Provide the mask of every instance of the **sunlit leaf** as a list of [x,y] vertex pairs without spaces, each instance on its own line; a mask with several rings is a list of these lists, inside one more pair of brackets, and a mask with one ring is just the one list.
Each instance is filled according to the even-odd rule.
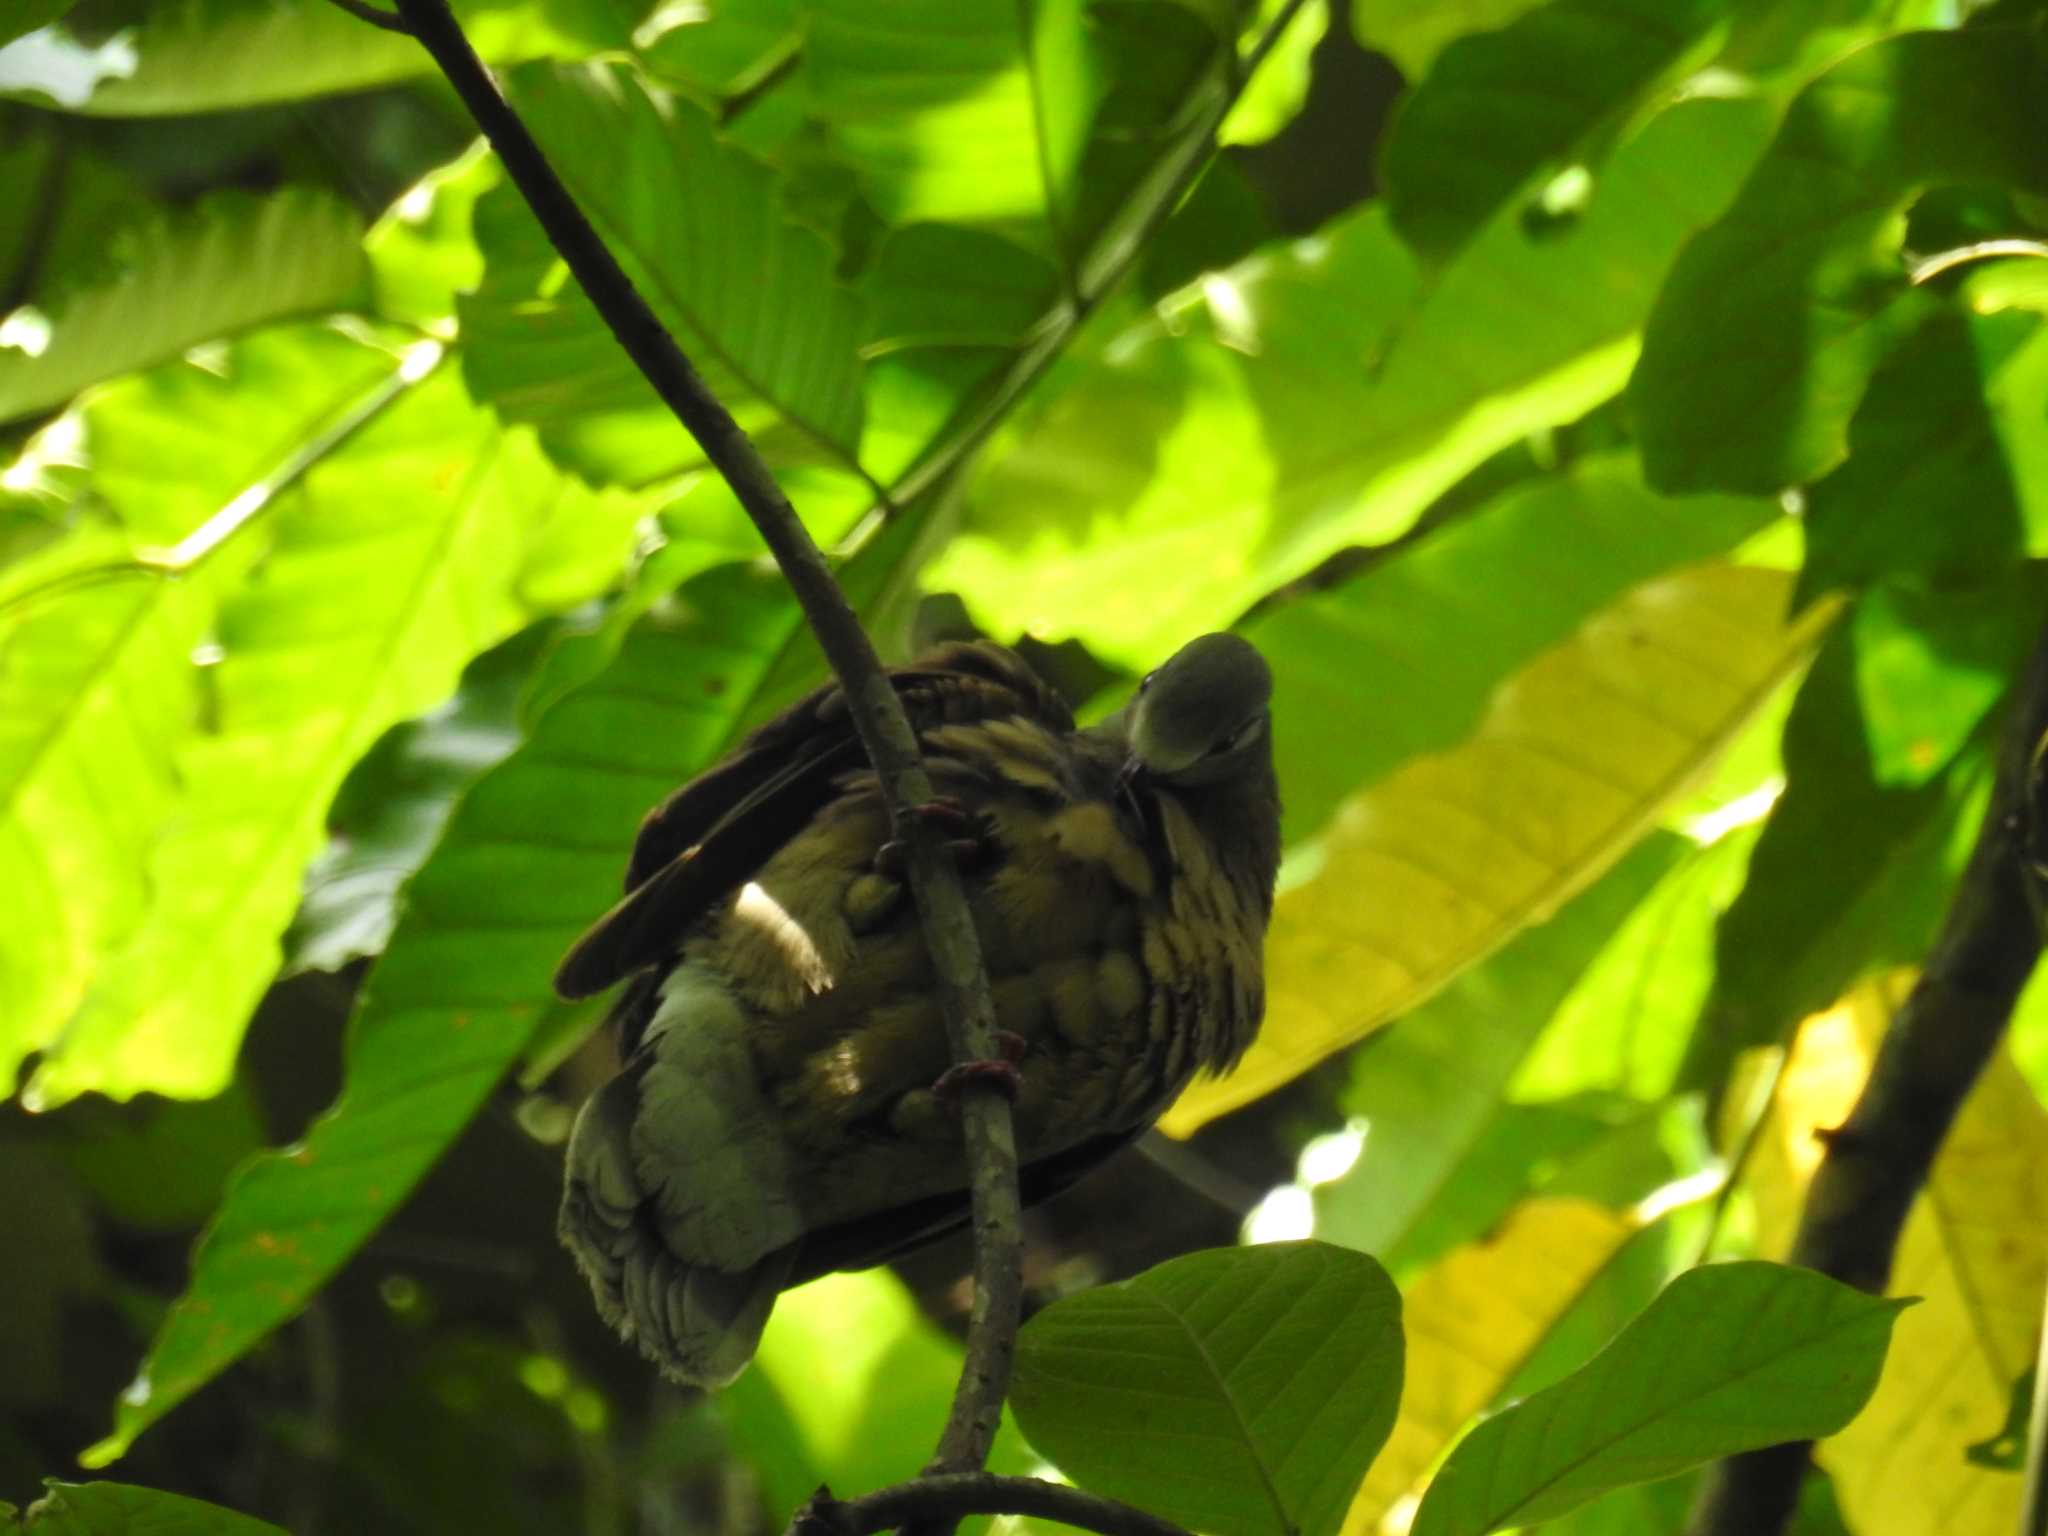
[[1441,50],[1459,38],[1500,29],[1541,4],[1544,0],[1352,0],[1352,22],[1360,41],[1391,56],[1411,84],[1425,79]]
[[468,658],[513,629],[523,615],[517,588],[528,546],[561,490],[536,449],[466,403],[450,369],[391,396],[389,408],[317,465],[274,511],[275,541],[262,575],[225,599],[219,619],[220,662],[212,669],[215,724],[180,755],[188,793],[150,860],[157,897],[144,924],[103,968],[58,1052],[45,1058],[31,1087],[47,1103],[93,1088],[121,1097],[145,1089],[197,1097],[216,1092],[231,1068],[242,1025],[270,977],[332,794],[352,762],[393,722],[440,702]]
[[1584,1200],[1529,1201],[1491,1238],[1456,1250],[1406,1289],[1403,1320],[1408,1338],[1406,1379],[1400,1411],[1388,1443],[1357,1490],[1343,1525],[1347,1536],[1378,1536],[1383,1518],[1404,1498],[1419,1493],[1428,1473],[1469,1420],[1496,1399],[1555,1320],[1572,1304],[1635,1228],[1630,1220]]
[[1504,1092],[1521,1061],[1569,991],[1645,895],[1685,854],[1684,840],[1665,834],[1646,843],[1544,925],[1532,927],[1488,961],[1465,972],[1362,1054],[1343,1108],[1367,1121],[1366,1147],[1346,1177],[1317,1191],[1317,1234],[1390,1260],[1439,1198],[1457,1167],[1508,1109]]
[[1776,140],[1725,215],[1689,246],[1676,265],[1648,325],[1631,395],[1651,482],[1670,490],[1717,488],[1766,494],[1825,473],[1845,455],[1848,423],[1876,367],[1935,301],[1911,286],[1899,250],[1906,206],[1929,186],[1986,182],[2036,194],[2048,191],[2048,146],[2038,131],[2038,105],[2048,94],[2048,62],[2026,31],[1988,28],[1893,37],[1852,54],[1807,87],[1795,101]]
[[[805,459],[823,454],[849,468],[861,429],[858,302],[833,276],[831,250],[816,234],[787,221],[768,168],[718,141],[704,112],[653,88],[625,66],[554,67],[535,65],[510,76],[511,99],[583,207],[722,401],[752,428],[775,427]],[[701,461],[699,453],[612,337],[511,187],[502,186],[479,201],[478,228],[487,263],[482,288],[461,300],[466,374],[477,393],[510,420],[538,424],[555,454],[596,478],[641,483]]]
[[[323,0],[168,0],[143,9],[144,23],[121,38],[108,78],[82,89],[0,69],[8,94],[52,100],[69,110],[117,116],[208,112],[359,90],[431,75],[436,66],[411,38],[372,27]],[[555,0],[547,5],[507,5],[495,0],[455,0],[454,8],[473,46],[488,59],[501,64],[545,54],[575,56],[626,43],[621,10],[599,0]],[[59,33],[57,42],[78,49]]]
[[[1858,1536],[1905,1536],[1936,1526],[1957,1536],[2005,1536],[2018,1522],[2020,1479],[1970,1462],[1965,1448],[1999,1433],[2015,1382],[2034,1361],[2040,1296],[2048,1271],[2048,1115],[2005,1055],[1997,1055],[1962,1106],[1903,1231],[1888,1291],[1923,1300],[1899,1321],[1896,1344],[1868,1410],[1820,1450],[1845,1512]],[[1749,1189],[1761,1209],[1760,1250],[1782,1252],[1824,1145],[1816,1134],[1840,1124],[1863,1083],[1879,1038],[1912,982],[1909,973],[1860,987],[1835,1008],[1804,1023],[1761,1136]]]
[[1430,1484],[1411,1528],[1416,1536],[1474,1536],[1565,1512],[1614,1487],[1661,1478],[1738,1451],[1837,1432],[1861,1409],[1875,1386],[1894,1322],[1907,1303],[1876,1299],[1810,1271],[1750,1261],[1686,1271],[1582,1370],[1487,1420],[1455,1449]]
[[2026,552],[2040,553],[2048,538],[2048,376],[2048,330],[2035,315],[2009,312],[1979,318],[1944,312],[1931,318],[1877,369],[1848,429],[1848,459],[1809,492],[1807,569],[1802,575],[1802,593],[1909,574],[1948,587],[1999,573]]
[[240,193],[219,193],[191,210],[150,220],[119,235],[106,269],[90,273],[52,301],[46,343],[30,352],[0,347],[0,422],[64,402],[88,383],[162,362],[198,343],[228,336],[270,321],[339,308],[357,291],[362,277],[361,226],[354,212],[325,192],[290,187],[259,199]]
[[1444,261],[1542,174],[1564,171],[1598,128],[1616,131],[1644,93],[1686,60],[1729,6],[1723,0],[1550,0],[1499,30],[1461,37],[1444,50],[1424,80],[1405,98],[1381,149],[1389,215],[1405,240],[1428,260]]
[[1371,1258],[1326,1244],[1304,1242],[1204,1251],[1159,1265],[1134,1279],[1065,1298],[1037,1314],[1019,1335],[1012,1401],[1027,1437],[1081,1485],[1219,1536],[1335,1536],[1354,1488],[1389,1433],[1402,1388],[1401,1301],[1390,1280]]
[[455,160],[434,170],[402,194],[366,234],[363,247],[369,265],[373,307],[380,316],[450,335],[458,295],[476,290],[484,273],[483,255],[471,230],[476,200],[498,185],[503,174],[499,162],[480,139]]
[[[1694,101],[1663,113],[1615,156],[1587,214],[1569,231],[1538,240],[1504,216],[1473,244],[1398,328],[1416,278],[1377,209],[1355,215],[1314,244],[1261,254],[1206,288],[1185,340],[1149,343],[1183,356],[1150,362],[1143,332],[1121,341],[1108,363],[1077,383],[1071,405],[1053,401],[1042,424],[992,456],[987,481],[972,494],[967,536],[955,541],[931,579],[961,592],[979,619],[995,631],[1077,636],[1135,666],[1149,665],[1185,637],[1351,544],[1379,542],[1404,532],[1431,501],[1486,458],[1532,431],[1579,416],[1618,390],[1634,357],[1636,329],[1665,267],[1690,227],[1716,213],[1768,126],[1768,110],[1758,102]],[[1187,381],[1183,405],[1146,435],[1122,431],[1100,404],[1145,371]],[[1072,496],[1046,510],[1043,484],[1073,460],[1077,437],[1111,470]],[[1029,494],[1042,511],[1027,523],[1005,509]]]
[[[433,855],[408,887],[400,922],[356,1009],[347,1054],[348,1093],[295,1148],[261,1155],[242,1168],[195,1254],[191,1284],[162,1325],[135,1381],[118,1403],[113,1433],[83,1454],[96,1466],[118,1458],[138,1435],[297,1311],[411,1191],[525,1047],[550,997],[549,977],[569,942],[614,899],[635,831],[647,807],[716,756],[741,730],[817,677],[823,666],[780,582],[753,565],[725,565],[689,581],[624,635],[611,659],[586,681],[556,694],[519,749],[480,779],[460,803]],[[841,576],[856,604],[885,600],[920,529],[918,517],[903,516]]]
[[1428,998],[1450,979],[1599,877],[1630,848],[1805,660],[1833,613],[1817,609],[1788,622],[1789,577],[1768,570],[1709,564],[1642,585],[1510,679],[1471,738],[1451,751],[1417,758],[1343,807],[1325,840],[1318,872],[1277,901],[1267,957],[1267,1016],[1259,1039],[1230,1077],[1195,1083],[1162,1122],[1179,1135],[1264,1093]]
[[[1218,129],[1218,141],[1222,144],[1256,143],[1272,138],[1300,111],[1310,84],[1311,56],[1329,26],[1329,0],[1308,0],[1294,13],[1269,54]],[[1266,0],[1260,7],[1259,23],[1262,28],[1279,15],[1283,6],[1276,0]]]
[[106,1482],[71,1484],[50,1479],[46,1484],[48,1492],[21,1514],[19,1526],[0,1505],[0,1529],[32,1531],[39,1536],[286,1536],[280,1527],[201,1500],[149,1488]]

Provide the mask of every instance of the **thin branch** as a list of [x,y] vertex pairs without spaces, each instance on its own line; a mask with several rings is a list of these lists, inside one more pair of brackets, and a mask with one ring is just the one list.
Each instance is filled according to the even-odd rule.
[[[1992,796],[1969,861],[1918,980],[1886,1031],[1868,1080],[1846,1122],[1828,1137],[1826,1154],[1809,1190],[1790,1260],[1877,1294],[1885,1291],[1901,1229],[1959,1107],[1998,1045],[2042,947],[2028,887],[2029,800],[2033,752],[2048,726],[2048,633],[2043,633],[2011,702]],[[1789,1524],[1810,1458],[1811,1442],[1795,1442],[1723,1461],[1710,1470],[1686,1527],[1691,1536],[1774,1536]]]
[[[953,1056],[959,1062],[993,1058],[993,1007],[976,933],[957,869],[924,819],[904,812],[933,798],[916,742],[893,687],[826,563],[750,440],[706,386],[582,213],[467,41],[444,0],[397,0],[399,11],[482,129],[558,252],[630,357],[726,480],[774,555],[851,704],[854,723],[878,774],[896,832],[910,847],[909,879],[933,961]],[[950,1470],[972,1470],[984,1464],[1005,1396],[1021,1303],[1021,1218],[1013,1119],[995,1079],[970,1080],[961,1101],[975,1240],[975,1287],[965,1366],[935,1464]]]
[[2048,1536],[2048,1311],[2044,1311],[2041,1337],[2038,1348],[2028,1424],[2025,1466],[2025,1493],[2020,1528],[2021,1536]]
[[364,0],[330,0],[334,5],[351,15],[377,28],[402,35],[411,35],[412,29],[403,17]]
[[838,1501],[823,1487],[795,1514],[785,1536],[862,1536],[899,1526],[935,1523],[949,1527],[966,1516],[1008,1514],[1033,1516],[1109,1536],[1190,1536],[1183,1528],[1129,1505],[1042,1479],[973,1473],[926,1476],[848,1501]]

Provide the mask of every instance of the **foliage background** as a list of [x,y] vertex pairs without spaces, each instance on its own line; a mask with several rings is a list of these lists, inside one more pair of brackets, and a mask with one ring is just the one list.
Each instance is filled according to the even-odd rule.
[[[1190,632],[1237,625],[1272,657],[1290,855],[1273,937],[1268,1035],[1242,1074],[1184,1099],[1162,1142],[1033,1217],[1030,1283],[1044,1300],[1202,1244],[1304,1231],[1379,1254],[1405,1290],[1408,1394],[1346,1530],[1396,1529],[1427,1470],[1476,1414],[1557,1379],[1699,1256],[1783,1252],[1801,1188],[1942,908],[1981,807],[2000,700],[2044,610],[2034,559],[2048,540],[2048,141],[2040,5],[2019,0],[1528,0],[1246,8],[1226,0],[754,0],[648,9],[629,0],[479,0],[458,10],[603,233],[766,450],[889,654],[971,624],[1032,651],[1097,710]],[[86,1462],[310,1531],[763,1529],[823,1479],[850,1493],[914,1469],[951,1383],[960,1250],[787,1299],[753,1373],[715,1401],[664,1392],[599,1327],[548,1230],[566,1115],[607,1066],[545,981],[565,943],[610,899],[638,813],[821,671],[743,518],[617,351],[414,47],[313,0],[88,1],[8,11],[0,65],[0,1067],[18,1075],[0,1179],[0,1494]],[[2048,1281],[2048,1022],[2031,998],[1908,1228],[1898,1285],[1913,1295],[1875,1403],[1824,1451],[1802,1518],[1813,1533],[2009,1530],[2019,1479],[1995,1466]],[[1545,1530],[1676,1530],[1684,1481],[1617,1494]]]

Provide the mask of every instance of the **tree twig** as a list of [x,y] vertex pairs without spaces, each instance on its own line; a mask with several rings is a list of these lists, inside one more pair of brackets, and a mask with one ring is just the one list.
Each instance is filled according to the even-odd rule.
[[975,1472],[926,1476],[843,1502],[822,1487],[794,1516],[785,1536],[862,1536],[904,1525],[936,1523],[949,1527],[966,1516],[985,1514],[1017,1514],[1047,1519],[1105,1536],[1190,1536],[1183,1528],[1127,1504],[1040,1479]]
[[[993,1007],[975,930],[956,867],[925,820],[904,812],[933,798],[908,721],[875,652],[817,548],[750,440],[705,384],[596,232],[477,57],[444,0],[395,0],[406,26],[433,58],[490,142],[555,248],[633,362],[727,481],[781,568],[851,705],[852,718],[875,769],[898,836],[910,846],[909,878],[933,961],[953,1058],[962,1062],[993,1057]],[[961,1102],[975,1241],[975,1290],[963,1373],[935,1466],[968,1471],[984,1464],[1000,1416],[1020,1310],[1020,1207],[1011,1107],[990,1079],[970,1082]]]
[[[1885,1290],[1901,1230],[1957,1111],[1999,1043],[2042,946],[2028,887],[2029,803],[2034,750],[2048,726],[2048,633],[2043,633],[2010,702],[1992,795],[1971,856],[1919,978],[1885,1032],[1868,1080],[1846,1122],[1832,1134],[1807,1196],[1790,1260],[1874,1293]],[[1810,1458],[1811,1442],[1796,1442],[1725,1460],[1710,1470],[1687,1523],[1689,1536],[1773,1536],[1789,1524]]]
[[412,29],[403,17],[366,0],[330,0],[339,8],[360,20],[380,29],[403,35],[411,34]]

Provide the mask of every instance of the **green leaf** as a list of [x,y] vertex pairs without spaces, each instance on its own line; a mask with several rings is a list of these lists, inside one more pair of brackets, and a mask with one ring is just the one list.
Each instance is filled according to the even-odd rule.
[[15,39],[58,20],[75,4],[77,0],[17,0],[4,21],[0,21],[0,46]]
[[[860,305],[833,276],[833,253],[821,238],[784,217],[773,173],[743,152],[719,143],[705,113],[654,88],[625,66],[558,67],[535,65],[509,77],[510,99],[599,231],[718,396],[751,432],[771,429],[763,450],[852,466],[861,431]],[[474,391],[510,421],[535,423],[557,457],[595,478],[642,483],[700,462],[701,456],[617,344],[510,186],[500,186],[478,203],[478,238],[487,260],[481,289],[460,299],[466,374]]]
[[[260,1155],[242,1168],[194,1255],[192,1278],[117,1407],[114,1430],[80,1461],[105,1466],[148,1427],[298,1311],[403,1200],[478,1109],[527,1043],[551,1001],[549,978],[565,947],[614,900],[640,818],[651,804],[711,761],[743,731],[818,677],[822,664],[779,580],[751,563],[722,566],[695,577],[626,632],[614,657],[591,678],[554,696],[517,750],[478,780],[459,804],[434,853],[408,887],[398,929],[364,989],[350,1026],[344,1095],[294,1148]],[[852,602],[869,611],[889,597],[923,530],[920,516],[905,513],[841,575]]]
[[1844,458],[1848,424],[1875,368],[1937,300],[1912,287],[1900,251],[1906,207],[1928,187],[1983,182],[2032,193],[2048,192],[2048,144],[2039,131],[2039,103],[2048,97],[2048,60],[2029,31],[1990,28],[1898,36],[1854,52],[1807,87],[1793,103],[1778,136],[1725,215],[1691,244],[1675,266],[1647,326],[1631,396],[1650,480],[1667,491],[1722,489],[1764,494],[1819,477]]
[[2048,397],[2048,326],[2024,312],[1974,316],[1943,310],[1916,331],[1878,368],[1848,430],[1849,458],[1810,491],[1806,520],[1808,556],[1801,580],[1802,595],[1904,575],[1950,587],[1981,581],[2048,543]]
[[[140,8],[140,25],[126,31],[96,82],[88,71],[53,72],[55,57],[91,53],[58,32],[47,35],[49,50],[12,68],[0,52],[0,94],[51,101],[68,110],[115,116],[154,116],[219,111],[373,88],[434,75],[433,61],[411,38],[367,25],[324,0],[167,0]],[[629,38],[619,10],[601,0],[552,0],[546,5],[506,4],[501,0],[456,0],[454,8],[473,47],[490,62],[505,64],[546,54],[576,55],[625,46]]]
[[1400,1298],[1384,1271],[1367,1256],[1322,1243],[1304,1242],[1204,1251],[1162,1264],[1129,1281],[1063,1298],[1034,1317],[1019,1334],[1011,1403],[1029,1440],[1080,1485],[1218,1536],[1335,1536],[1356,1487],[1392,1428],[1401,1388]]
[[1505,207],[1527,194],[1537,176],[1560,172],[1590,150],[1586,141],[1600,129],[1616,130],[1646,94],[1691,57],[1727,8],[1727,0],[1551,0],[1498,31],[1461,37],[1444,50],[1425,79],[1405,97],[1390,127],[1380,156],[1389,214],[1402,237],[1429,263],[1447,260]]
[[[1244,628],[1275,668],[1276,743],[1289,841],[1298,843],[1318,831],[1342,799],[1421,753],[1448,749],[1473,730],[1498,684],[1635,585],[1677,567],[1725,553],[1780,515],[1772,503],[1732,498],[1667,499],[1645,490],[1632,455],[1593,456],[1554,476],[1526,481],[1398,550],[1337,587],[1268,609]],[[1477,596],[1509,586],[1517,592],[1515,603],[1493,603]],[[1457,645],[1421,643],[1418,638],[1451,634]],[[1346,680],[1370,675],[1370,691]],[[1347,743],[1342,753],[1328,751],[1330,739]]]
[[[1984,742],[1974,742],[1927,783],[1881,783],[1870,754],[1865,698],[1895,693],[1889,671],[1904,662],[1908,689],[1928,679],[1910,631],[1893,643],[1888,609],[1860,612],[1827,641],[1796,697],[1784,731],[1786,790],[1756,844],[1741,894],[1722,916],[1717,932],[1714,986],[1694,1030],[1682,1077],[1689,1087],[1717,1083],[1743,1048],[1780,1042],[1796,1020],[1833,1003],[1856,977],[1877,964],[1916,962],[1925,951],[1977,823],[1988,779]],[[1947,708],[1967,712],[1980,687],[1968,671],[1954,678],[1963,694]],[[1915,709],[1943,708],[1937,700],[1915,699]],[[2010,633],[2027,632],[2030,622],[2015,620]]]
[[1354,1081],[1342,1107],[1369,1123],[1365,1149],[1346,1177],[1317,1191],[1316,1233],[1331,1240],[1390,1259],[1444,1194],[1461,1163],[1507,1110],[1504,1091],[1524,1057],[1577,982],[1640,903],[1686,854],[1686,840],[1666,833],[1649,840],[1548,922],[1530,929],[1498,954],[1464,974],[1358,1055]]
[[[1152,321],[1113,342],[1104,358],[991,452],[984,480],[971,490],[967,533],[947,550],[930,579],[959,591],[984,628],[1087,637],[1091,646],[1139,668],[1345,547],[1401,535],[1434,499],[1500,448],[1587,411],[1621,387],[1654,286],[1688,230],[1714,213],[1767,126],[1768,110],[1756,102],[1692,101],[1663,113],[1617,154],[1588,213],[1568,232],[1534,241],[1511,216],[1495,221],[1401,324],[1416,278],[1377,209],[1344,220],[1313,242],[1269,251],[1203,287],[1207,317],[1174,315],[1174,335]],[[1109,404],[1142,396],[1143,430]]]
[[1541,4],[1543,0],[1352,0],[1352,23],[1360,43],[1391,56],[1409,83],[1424,81],[1442,51],[1458,39],[1503,28]]
[[834,148],[854,166],[867,196],[887,223],[903,224],[921,220],[998,223],[1023,220],[1056,232],[1053,243],[1064,247],[1073,215],[1073,187],[1104,86],[1104,64],[1084,0],[902,0],[882,8],[856,0],[818,0],[812,7],[803,64],[817,114],[831,127]]
[[354,212],[325,192],[289,187],[260,199],[234,192],[216,194],[189,211],[155,218],[117,236],[111,267],[78,283],[53,302],[46,341],[32,353],[0,349],[0,422],[63,403],[89,383],[165,361],[192,346],[287,317],[336,309],[349,301],[362,281],[361,226]]
[[370,425],[319,462],[272,512],[276,540],[261,575],[224,599],[219,618],[220,661],[210,671],[214,725],[181,753],[180,770],[190,788],[149,862],[157,898],[142,925],[105,965],[58,1050],[42,1062],[30,1091],[50,1104],[92,1089],[122,1097],[145,1089],[190,1097],[216,1093],[230,1071],[244,1021],[279,964],[278,941],[289,921],[331,797],[351,763],[391,724],[442,701],[468,658],[515,627],[525,614],[518,593],[529,545],[553,509],[560,485],[535,448],[466,403],[451,369],[427,376],[409,364]]
[[[1266,58],[1246,86],[1218,129],[1219,145],[1259,143],[1275,136],[1300,112],[1310,87],[1313,54],[1327,31],[1330,19],[1328,0],[1307,0],[1289,20]],[[1256,20],[1256,30],[1262,34],[1281,14],[1284,0],[1262,0]]]
[[12,1519],[0,1520],[0,1528],[33,1531],[39,1536],[286,1536],[280,1527],[198,1499],[138,1486],[104,1482],[76,1484],[47,1479],[47,1493],[23,1513],[18,1527]]
[[503,169],[484,141],[479,138],[458,158],[433,170],[399,196],[365,236],[364,247],[377,314],[452,339],[458,295],[474,291],[483,279],[484,261],[472,232],[475,202],[501,182]]
[[1414,1536],[1469,1536],[1549,1519],[1616,1487],[1668,1477],[1713,1459],[1785,1441],[1829,1435],[1847,1425],[1875,1388],[1894,1321],[1909,1302],[1875,1298],[1809,1271],[1756,1261],[1696,1268],[1681,1275],[1582,1370],[1487,1420],[1453,1451],[1427,1490],[1412,1526]]
[[[206,632],[211,607],[197,587],[134,575],[46,605],[0,637],[0,878],[17,910],[37,919],[0,924],[0,1079],[11,1085],[17,1065],[30,1053],[50,1046],[85,994],[96,961],[131,930],[148,904],[146,861],[159,822],[178,792],[177,752],[193,727],[198,692],[189,653]],[[120,547],[97,540],[110,556]]]

